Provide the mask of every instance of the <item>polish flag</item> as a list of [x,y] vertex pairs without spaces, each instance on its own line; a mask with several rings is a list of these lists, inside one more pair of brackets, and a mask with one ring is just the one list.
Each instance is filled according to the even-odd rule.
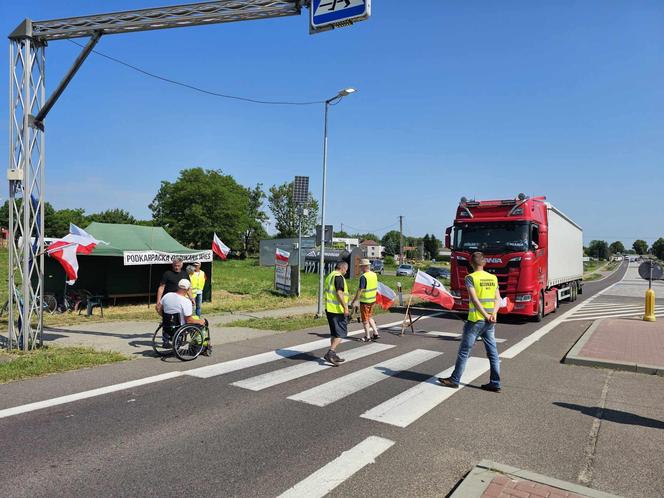
[[290,253],[286,251],[279,248],[276,248],[275,257],[276,261],[288,263],[290,255]]
[[428,301],[436,303],[447,309],[452,309],[454,302],[454,298],[445,288],[441,282],[424,272],[418,270],[414,284],[411,292],[413,296],[419,297]]
[[227,256],[231,249],[225,245],[218,237],[216,233],[214,233],[212,247],[213,252],[217,254],[222,260],[226,260]]
[[63,267],[65,271],[67,279],[67,284],[73,285],[77,279],[78,266],[77,254],[89,255],[99,243],[108,244],[105,242],[97,239],[84,230],[70,223],[70,233],[64,237],[50,244],[46,252],[51,257],[57,260]]
[[396,293],[389,287],[380,282],[378,282],[376,298],[376,303],[378,304],[385,310],[389,309],[394,301],[396,297]]
[[498,312],[502,314],[507,314],[511,312],[513,310],[514,306],[514,302],[513,302],[507,297],[503,297],[500,302],[500,306]]

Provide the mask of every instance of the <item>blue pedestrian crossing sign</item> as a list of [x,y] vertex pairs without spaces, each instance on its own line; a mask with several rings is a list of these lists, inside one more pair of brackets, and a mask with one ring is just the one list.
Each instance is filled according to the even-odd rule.
[[312,0],[310,8],[311,14],[311,31],[315,32],[334,28],[349,25],[357,21],[366,19],[370,16],[371,6],[371,0]]

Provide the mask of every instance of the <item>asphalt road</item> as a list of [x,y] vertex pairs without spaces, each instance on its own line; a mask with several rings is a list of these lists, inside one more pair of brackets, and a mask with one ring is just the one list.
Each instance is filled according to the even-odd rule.
[[[212,358],[187,364],[149,359],[0,386],[0,414],[2,409],[166,372],[200,369],[174,378],[28,412],[0,418],[2,477],[0,487],[1,496],[279,496],[341,456],[346,467],[360,466],[344,478],[342,470],[316,474],[314,488],[327,479],[338,479],[330,496],[445,496],[476,463],[485,458],[574,482],[587,480],[586,485],[628,496],[658,496],[664,489],[660,460],[641,462],[622,454],[626,444],[635,450],[637,439],[654,452],[661,449],[663,428],[654,408],[664,402],[662,379],[563,365],[560,360],[590,323],[583,321],[564,322],[523,351],[501,361],[505,388],[501,394],[486,393],[476,387],[488,380],[488,371],[428,410],[421,407],[448,389],[423,382],[454,364],[458,342],[454,337],[426,333],[459,333],[462,323],[457,317],[446,315],[419,320],[416,335],[401,336],[383,330],[380,344],[392,346],[350,361],[337,368],[320,369],[316,360],[326,348],[288,357],[282,349],[278,359],[240,369],[222,374],[217,363],[228,368],[229,361],[326,338],[325,330],[315,329],[227,345]],[[541,323],[514,321],[498,324],[499,351],[505,352],[573,307],[572,303],[565,303]],[[628,408],[637,420],[605,422],[606,433],[618,431],[608,438],[592,437],[594,408],[601,398]],[[587,284],[577,304],[622,278],[626,265],[606,280]],[[318,371],[291,379],[283,368],[315,364]],[[350,340],[339,353],[350,358],[369,346]],[[648,393],[646,399],[634,400],[633,382]],[[376,407],[383,407],[386,422],[360,416],[377,414]],[[621,383],[622,389],[603,394],[607,382]],[[380,316],[381,323],[398,321],[402,315]],[[404,398],[404,393],[423,388],[423,395]],[[297,487],[300,496],[315,496],[317,492]],[[472,355],[483,359],[483,348],[479,342]]]

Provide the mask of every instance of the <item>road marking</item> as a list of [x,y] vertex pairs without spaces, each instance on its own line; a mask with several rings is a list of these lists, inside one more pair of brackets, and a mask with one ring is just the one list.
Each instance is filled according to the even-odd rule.
[[568,310],[558,317],[504,351],[499,356],[502,358],[511,359],[515,357],[544,336],[563,322],[568,320],[573,314],[581,310],[583,306],[593,301],[619,283],[619,281],[610,285],[591,297]]
[[370,436],[354,447],[347,451],[282,494],[279,498],[318,498],[326,495],[361,469],[370,464],[375,463],[375,459],[395,444],[394,441],[375,436]]
[[[185,375],[201,378],[208,378],[248,368],[314,351],[328,347],[330,343],[329,339],[322,339],[298,345],[276,350],[228,361],[184,371]],[[402,322],[403,321],[397,321],[377,327],[380,329],[386,328]],[[349,336],[364,334],[364,330],[360,329],[349,333]],[[341,342],[347,342],[346,339]]]
[[[142,385],[158,382],[185,375],[189,375],[204,378],[245,368],[260,364],[285,358],[327,346],[329,339],[322,340],[247,357],[185,371],[176,371],[118,384],[55,398],[0,410],[0,419],[18,414],[45,408],[123,390]],[[401,324],[403,319],[377,327],[381,329]],[[364,334],[364,330],[360,329],[349,333],[349,336]],[[207,372],[209,368],[215,368],[221,373]],[[316,348],[308,349],[311,344],[315,344]],[[421,319],[425,319],[438,315],[434,314]],[[283,354],[274,354],[279,352]]]
[[[417,332],[416,336],[417,335],[424,335],[436,337],[441,337],[460,338],[462,335],[462,333],[443,332],[435,331],[425,331],[423,332]],[[503,343],[508,340],[500,338],[495,338],[496,343]]]
[[[598,316],[604,316],[609,317],[616,314],[635,314],[644,313],[646,307],[642,306],[635,309],[628,309],[612,311],[601,310],[597,311],[591,310],[573,314],[573,317],[580,317],[597,315]],[[656,306],[654,310],[660,312],[664,311],[664,306]]]
[[[632,317],[644,315],[644,311],[640,311],[642,312],[627,313],[608,315],[596,315],[580,317],[573,317],[566,320],[567,322],[574,321],[594,320],[598,319],[607,318],[611,318]],[[664,316],[664,311],[656,311],[654,316]]]
[[486,358],[469,357],[461,381],[459,389],[454,389],[442,386],[437,381],[438,377],[448,377],[452,374],[454,367],[449,368],[409,389],[362,414],[360,417],[404,428],[424,415],[472,381],[489,370],[489,362]]
[[176,371],[114,385],[95,389],[38,402],[31,403],[1,410],[0,411],[0,418],[4,418],[27,412],[33,411],[55,406],[119,391],[174,378],[182,376],[182,372]]
[[[333,366],[320,358],[316,359],[250,378],[232,383],[231,385],[255,391],[259,391],[286,382],[333,367]],[[392,345],[377,343],[373,343],[368,345],[355,348],[343,354],[345,363],[396,347]]]
[[418,349],[364,369],[352,373],[291,396],[287,399],[299,401],[317,406],[323,407],[366,388],[402,371],[441,355],[442,352]]

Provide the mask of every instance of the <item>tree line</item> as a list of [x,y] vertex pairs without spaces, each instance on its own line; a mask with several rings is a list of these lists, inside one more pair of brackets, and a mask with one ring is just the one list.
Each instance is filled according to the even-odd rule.
[[616,241],[609,244],[605,241],[601,240],[592,240],[587,247],[584,247],[584,254],[588,256],[600,259],[609,259],[612,255],[619,254],[621,255],[630,254],[644,255],[649,253],[654,255],[659,259],[664,259],[664,238],[660,237],[649,247],[647,241],[640,239],[635,240],[631,249],[626,249],[622,242]]
[[[260,183],[252,187],[246,187],[238,183],[233,177],[218,170],[190,168],[181,171],[174,182],[162,181],[154,198],[148,206],[152,214],[151,220],[138,220],[124,209],[116,208],[87,215],[83,208],[57,210],[47,201],[44,207],[44,237],[60,238],[67,234],[71,223],[83,228],[94,222],[161,226],[173,237],[188,247],[209,249],[214,232],[230,247],[238,253],[244,255],[258,253],[260,239],[268,237],[265,227],[269,217],[263,206],[266,200],[273,217],[278,237],[297,237],[299,221],[298,209],[293,200],[292,183],[272,186],[266,193]],[[308,214],[302,217],[302,230],[304,237],[314,233],[318,211],[318,202],[310,195],[305,207]],[[9,204],[7,200],[0,208],[0,226],[9,227]]]

